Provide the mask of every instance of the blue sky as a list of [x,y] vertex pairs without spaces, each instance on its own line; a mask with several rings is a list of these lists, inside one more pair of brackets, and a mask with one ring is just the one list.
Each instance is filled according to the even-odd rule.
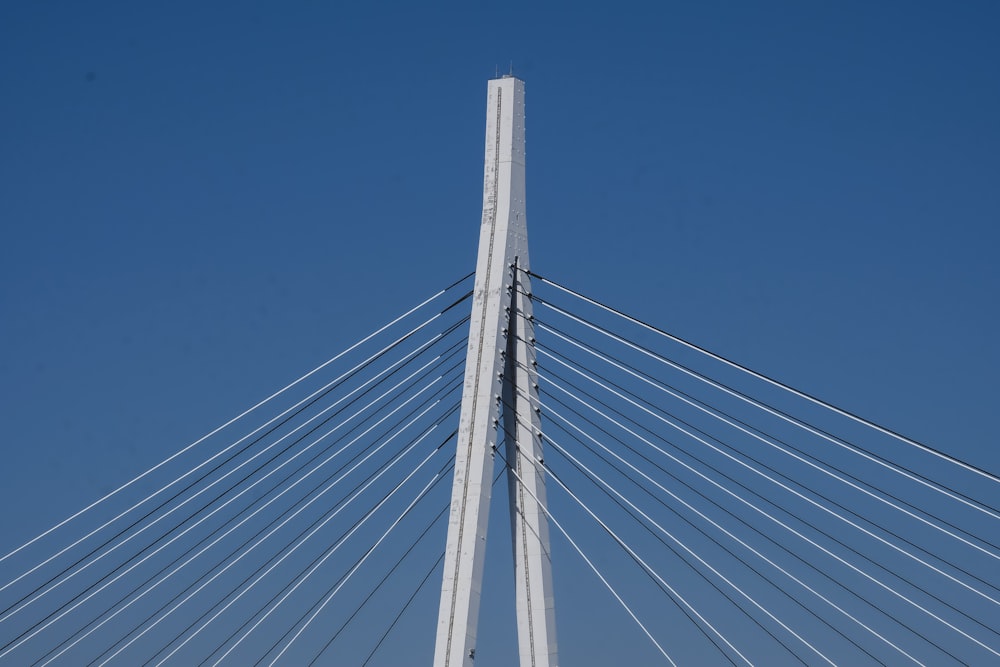
[[0,10],[0,193],[0,313],[0,423],[4,440],[0,487],[4,552],[224,421],[396,314],[472,269],[480,215],[485,80],[511,68],[527,85],[528,209],[534,270],[961,458],[998,471],[994,418],[1000,398],[997,345],[1000,221],[1000,47],[996,39],[1000,9],[988,2],[791,3],[483,4],[180,3],[154,8],[133,3],[66,3],[23,3]]

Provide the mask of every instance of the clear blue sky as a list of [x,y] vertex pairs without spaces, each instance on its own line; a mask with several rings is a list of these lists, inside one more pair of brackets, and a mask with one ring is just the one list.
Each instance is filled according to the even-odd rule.
[[511,68],[527,85],[528,217],[534,269],[805,390],[992,470],[1000,469],[997,441],[1000,208],[1000,8],[994,2],[700,3],[435,4],[373,3],[56,3],[9,3],[0,10],[0,323],[1,551],[6,552],[348,345],[373,327],[472,269],[480,216],[485,80]]

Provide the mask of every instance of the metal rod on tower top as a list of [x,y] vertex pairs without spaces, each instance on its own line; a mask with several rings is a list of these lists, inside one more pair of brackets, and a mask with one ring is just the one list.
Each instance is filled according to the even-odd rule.
[[511,523],[513,540],[519,651],[521,667],[556,667],[557,657],[547,519],[538,505],[545,502],[544,478],[536,465],[521,465],[522,457],[542,458],[538,414],[526,404],[518,420],[511,412],[537,392],[530,318],[532,309],[524,270],[529,269],[525,206],[525,162],[524,83],[508,74],[488,82],[483,209],[448,532],[434,658],[434,667],[472,667],[474,659],[489,510],[494,454],[500,432],[501,403],[505,403],[504,416],[507,459],[525,485],[509,475]]

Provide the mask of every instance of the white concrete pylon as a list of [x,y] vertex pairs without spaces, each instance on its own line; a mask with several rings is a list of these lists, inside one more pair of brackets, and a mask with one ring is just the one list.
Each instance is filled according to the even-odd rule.
[[545,502],[543,474],[524,457],[542,458],[538,416],[530,402],[537,390],[529,298],[522,292],[531,293],[524,270],[529,268],[525,210],[524,83],[510,75],[488,82],[483,210],[449,522],[434,658],[434,667],[473,667],[492,482],[494,454],[501,433],[499,419],[503,411],[506,446],[506,457],[525,485],[509,474],[511,523],[513,540],[520,666],[557,667],[556,644],[547,519],[538,504]]

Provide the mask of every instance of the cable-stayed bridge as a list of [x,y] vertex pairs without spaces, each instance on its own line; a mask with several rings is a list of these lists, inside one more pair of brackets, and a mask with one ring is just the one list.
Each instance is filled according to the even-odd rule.
[[[475,502],[486,508],[514,507],[509,542],[525,561],[550,563],[562,663],[587,633],[591,664],[845,664],[999,664],[1000,660],[997,475],[846,411],[589,297],[528,265],[523,212],[523,123],[500,99],[515,80],[490,82],[483,230],[477,270],[436,293],[197,441],[3,557],[0,598],[0,665],[196,664],[385,665],[448,663],[435,649],[457,608],[448,578],[468,561],[471,574],[456,577],[473,592],[471,632],[474,639],[479,577],[511,570],[509,554],[485,558],[476,574],[469,545],[452,546],[461,479],[471,479],[468,451],[478,446],[488,480]],[[481,665],[510,664],[512,658],[462,646],[458,660]],[[478,395],[487,433],[477,432],[469,406]],[[484,599],[484,605],[510,604],[514,591],[507,590]],[[517,508],[539,506],[538,526],[531,526]],[[474,541],[485,542],[486,518],[480,515]],[[525,664],[557,664],[540,651]],[[490,542],[507,532],[494,516]]]

